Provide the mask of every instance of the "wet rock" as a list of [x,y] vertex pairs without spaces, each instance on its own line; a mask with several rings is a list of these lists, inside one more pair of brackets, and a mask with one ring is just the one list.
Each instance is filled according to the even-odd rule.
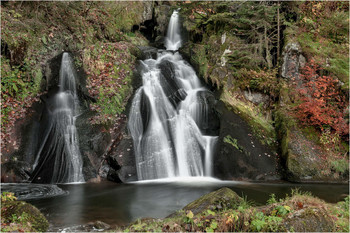
[[161,74],[160,81],[164,91],[169,100],[173,105],[176,109],[177,104],[181,101],[185,99],[187,95],[185,91],[181,88],[180,88],[175,79],[175,69],[173,63],[167,60],[163,60],[158,66],[161,71]]
[[102,178],[107,178],[108,174],[110,170],[110,166],[109,166],[105,164],[106,165],[102,165],[99,170],[99,176]]
[[[216,103],[217,101],[212,93],[208,91],[200,91],[197,93],[199,102],[198,104],[200,112],[199,114],[199,118],[195,120],[202,133],[206,135],[208,135],[215,136],[219,134],[220,124],[220,120],[217,112],[215,108]],[[203,117],[203,116],[207,116],[208,117]]]
[[109,160],[112,160],[118,163],[120,169],[114,168],[109,171],[107,179],[113,181],[120,183],[123,182],[133,181],[137,180],[136,165],[133,147],[133,142],[131,136],[127,134],[124,134],[123,138],[118,145],[111,152],[108,156]]
[[191,211],[195,214],[197,214],[208,209],[215,210],[219,209],[218,207],[219,205],[221,209],[224,208],[234,208],[239,206],[239,204],[244,200],[239,196],[235,193],[235,192],[228,188],[225,187],[215,191],[207,194],[192,202],[184,207],[183,210],[187,211]]
[[143,131],[144,133],[147,129],[150,118],[150,113],[149,109],[151,109],[149,98],[146,96],[144,90],[142,90],[141,101],[141,109],[142,119]]
[[109,133],[103,125],[92,125],[88,119],[95,114],[87,109],[77,118],[76,123],[79,139],[79,148],[82,156],[83,162],[83,173],[85,180],[89,180],[97,177],[100,166],[103,159],[103,155],[105,154],[112,139]]
[[289,42],[285,47],[282,56],[283,56],[283,60],[281,76],[286,79],[299,78],[299,69],[304,66],[305,66],[305,58],[302,54],[302,51],[300,46],[299,43],[295,42]]
[[171,13],[171,7],[168,5],[164,4],[163,5],[161,1],[160,5],[154,8],[154,16],[156,24],[155,29],[155,35],[157,35],[157,39],[156,37],[155,42],[156,47],[160,47],[164,46],[163,44],[164,36],[165,38],[167,28]]
[[105,230],[110,229],[111,226],[108,224],[101,221],[97,221],[93,223],[93,227],[96,229],[101,230]]
[[142,54],[140,58],[139,58],[140,60],[151,59],[149,58],[155,59],[157,58],[158,50],[158,49],[154,47],[144,46],[140,46],[139,48],[142,52]]
[[231,110],[227,108],[223,102],[219,101],[216,107],[220,120],[220,131],[214,154],[213,164],[214,168],[214,176],[226,180],[275,180],[280,178],[279,171],[279,167],[275,153],[273,153],[269,147],[262,144],[254,135],[250,126],[238,115]]

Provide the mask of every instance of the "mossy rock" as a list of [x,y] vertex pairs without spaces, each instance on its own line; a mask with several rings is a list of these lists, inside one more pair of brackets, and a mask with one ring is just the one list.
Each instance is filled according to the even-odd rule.
[[325,209],[321,208],[307,208],[298,211],[294,213],[294,216],[290,218],[286,218],[284,225],[287,229],[292,229],[296,232],[331,232],[335,230],[335,226],[334,223],[330,217]]
[[237,207],[243,202],[243,198],[239,197],[235,192],[228,188],[225,187],[215,191],[207,194],[192,202],[183,208],[183,210],[187,211],[191,211],[195,214],[197,214],[208,209],[215,210],[219,210],[227,208],[233,208],[233,209]]
[[30,226],[32,231],[44,232],[48,230],[49,224],[47,220],[41,212],[37,208],[30,204],[23,201],[2,201],[1,214],[2,222],[7,223],[14,223],[15,220],[19,222],[15,224],[21,223],[20,224],[26,227]]

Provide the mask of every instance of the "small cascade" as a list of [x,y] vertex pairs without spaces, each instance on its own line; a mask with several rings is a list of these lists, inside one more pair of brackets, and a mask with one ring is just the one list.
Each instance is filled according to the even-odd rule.
[[180,29],[179,18],[178,11],[174,11],[170,19],[168,27],[167,36],[165,39],[165,46],[167,50],[171,50],[175,51],[179,49],[181,46],[182,40],[181,42]]
[[[145,180],[178,177],[201,176],[211,176],[213,150],[217,136],[206,134],[204,125],[208,123],[209,108],[206,97],[212,94],[202,86],[194,70],[181,56],[178,52],[163,51],[158,53],[157,59],[147,59],[141,62],[143,66],[142,71],[142,77],[143,85],[137,91],[132,103],[128,125],[133,139],[138,177],[139,180]],[[169,24],[166,42],[166,50],[177,50],[181,45],[181,39],[179,33],[179,19],[178,12],[174,11]]]
[[84,182],[84,178],[82,172],[82,160],[78,144],[78,136],[75,124],[76,118],[79,113],[78,109],[79,105],[79,101],[76,90],[76,74],[72,59],[68,53],[63,53],[59,79],[59,91],[51,98],[46,102],[47,114],[47,124],[45,128],[41,144],[38,150],[31,177],[31,181],[37,183],[61,183]]

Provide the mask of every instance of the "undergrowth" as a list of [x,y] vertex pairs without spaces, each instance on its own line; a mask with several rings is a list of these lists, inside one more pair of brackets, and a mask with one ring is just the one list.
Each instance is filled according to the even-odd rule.
[[[328,204],[321,200],[312,196],[310,192],[303,192],[297,189],[293,189],[290,195],[277,200],[276,196],[272,193],[265,206],[253,206],[245,200],[240,205],[233,209],[229,208],[218,210],[207,209],[200,213],[194,214],[191,210],[185,211],[178,211],[175,217],[171,217],[163,219],[139,219],[125,228],[116,229],[126,232],[157,232],[161,231],[166,232],[179,232],[183,231],[198,232],[278,232],[307,231],[321,229],[328,231],[340,231],[347,232],[349,228],[349,196],[343,201],[336,204]],[[299,225],[300,218],[307,221],[306,225]],[[312,222],[314,217],[319,219],[320,223]],[[318,228],[318,224],[322,225],[324,228]]]

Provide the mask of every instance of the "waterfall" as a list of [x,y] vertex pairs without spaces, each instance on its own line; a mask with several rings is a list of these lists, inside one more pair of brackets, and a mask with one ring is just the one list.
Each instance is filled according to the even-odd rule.
[[181,43],[180,28],[178,11],[174,11],[172,15],[171,16],[168,27],[167,36],[165,39],[165,46],[167,50],[172,50],[176,51],[177,50],[181,47]]
[[79,105],[79,101],[76,90],[76,73],[72,59],[68,53],[63,53],[59,77],[59,91],[51,98],[46,102],[47,114],[47,123],[45,126],[41,145],[38,149],[36,159],[33,168],[33,172],[31,176],[31,181],[38,183],[59,183],[84,182],[84,178],[82,172],[82,160],[78,144],[78,136],[75,124],[76,118],[79,113],[78,109]]
[[[208,104],[205,97],[211,93],[202,86],[194,70],[181,56],[178,52],[159,51],[156,59],[150,58],[142,61],[142,79],[143,85],[137,90],[132,103],[128,125],[133,139],[137,171],[139,180],[144,180],[177,177],[200,176],[211,176],[212,160],[212,154],[217,136],[206,135],[202,126],[208,119]],[[177,50],[181,44],[181,39],[179,33],[179,21],[178,12],[174,11],[169,24],[166,42],[166,50]]]

